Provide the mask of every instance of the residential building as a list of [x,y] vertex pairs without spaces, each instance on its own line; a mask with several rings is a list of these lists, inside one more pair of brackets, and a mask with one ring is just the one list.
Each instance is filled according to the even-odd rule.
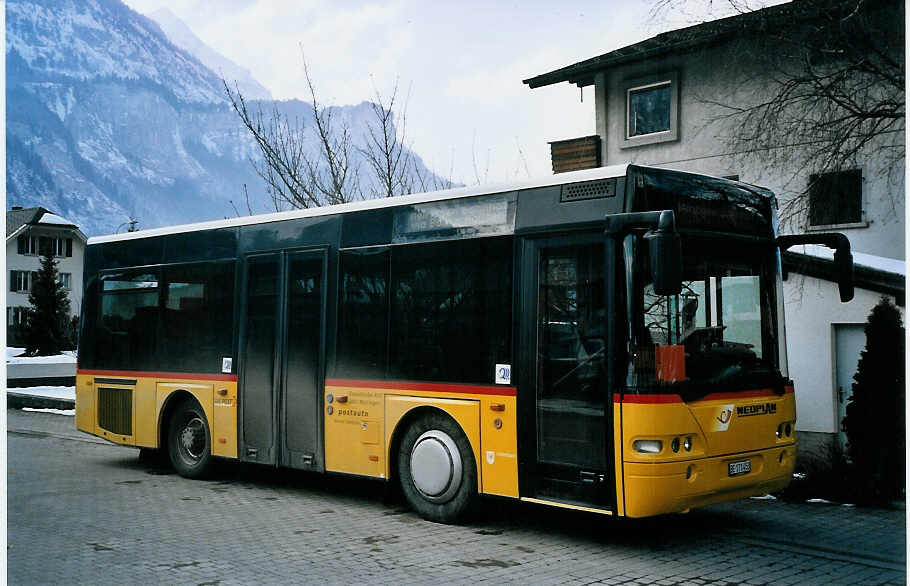
[[7,321],[8,343],[12,345],[22,343],[17,326],[22,324],[25,310],[29,305],[28,297],[31,285],[40,266],[40,256],[50,251],[58,262],[58,278],[68,292],[72,315],[78,316],[81,309],[83,260],[86,237],[75,224],[42,207],[26,208],[15,206],[6,213],[6,257],[8,274],[7,297]]
[[[530,89],[565,82],[594,90],[595,134],[551,143],[554,172],[627,162],[665,167],[730,178],[766,187],[778,194],[783,232],[838,231],[849,237],[855,258],[857,287],[855,299],[845,305],[839,302],[830,253],[821,247],[808,246],[784,255],[789,376],[795,380],[801,453],[825,454],[828,448],[843,444],[841,425],[860,351],[866,346],[863,325],[872,308],[884,294],[903,307],[905,291],[904,136],[903,114],[904,10],[901,2],[825,2],[802,0],[672,31],[524,80]],[[801,91],[799,74],[811,82],[832,83],[834,73],[846,76],[836,82],[851,88],[855,72],[841,65],[838,40],[819,38],[830,21],[836,26],[854,26],[879,45],[867,62],[883,59],[899,73],[898,99],[894,100],[893,120],[859,140],[845,134],[844,142],[856,140],[856,150],[833,167],[816,148],[825,137],[801,134],[824,106],[824,85],[814,101],[780,101],[778,110],[756,108],[778,98],[785,83]],[[816,43],[815,62],[804,63],[795,49],[807,39]],[[870,83],[861,90],[856,93],[866,99],[895,90]],[[781,117],[768,119],[748,119],[757,112]],[[852,35],[845,43],[859,43],[860,35]],[[805,108],[804,112],[783,111],[787,107]]]

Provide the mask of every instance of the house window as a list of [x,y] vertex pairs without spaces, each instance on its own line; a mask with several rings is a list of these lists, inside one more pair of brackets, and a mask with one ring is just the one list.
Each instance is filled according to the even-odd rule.
[[10,292],[27,293],[30,291],[30,287],[32,280],[32,273],[25,271],[10,270]]
[[856,226],[864,225],[862,205],[862,172],[858,169],[810,175],[809,188],[809,227],[822,227],[851,225]]
[[57,257],[65,257],[66,243],[65,239],[52,237],[41,236],[39,239],[39,253],[43,256],[51,255]]
[[7,322],[9,326],[20,326],[24,324],[26,315],[26,308],[22,307],[9,307],[8,310],[8,322]]
[[676,72],[625,81],[624,87],[626,116],[625,121],[625,134],[622,147],[629,147],[678,140],[678,77]]
[[17,250],[18,254],[27,255],[37,255],[39,248],[39,241],[37,236],[21,235],[17,238]]
[[58,281],[66,291],[71,289],[71,273],[58,273]]

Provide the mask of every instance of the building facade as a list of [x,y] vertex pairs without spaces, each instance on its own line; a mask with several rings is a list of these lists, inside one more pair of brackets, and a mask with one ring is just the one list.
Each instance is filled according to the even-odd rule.
[[[899,106],[897,123],[886,125],[857,141],[855,152],[832,165],[816,147],[825,138],[795,131],[809,127],[791,112],[757,108],[778,99],[784,83],[797,87],[803,64],[780,40],[785,34],[795,41],[812,36],[831,18],[854,18],[849,10],[832,15],[823,3],[802,0],[670,32],[525,80],[530,88],[566,82],[594,90],[595,134],[551,143],[554,171],[630,162],[721,176],[767,187],[779,196],[782,233],[837,231],[848,236],[855,255],[857,290],[854,300],[840,304],[830,256],[813,246],[795,250],[784,257],[789,374],[796,386],[801,451],[824,455],[827,449],[844,445],[841,425],[860,351],[865,347],[864,321],[884,294],[903,307],[905,287],[904,141],[903,106]],[[889,62],[903,72],[903,5],[897,1],[867,3],[859,24],[877,36]],[[814,105],[793,100],[789,107],[804,107],[807,120],[823,107],[823,89]],[[794,129],[772,135],[759,125],[749,128],[749,119],[760,112],[769,128]],[[808,71],[850,74],[836,59]],[[781,124],[787,114],[794,121]],[[901,76],[900,104],[904,102]],[[877,94],[874,86],[866,97]]]
[[6,213],[7,306],[6,310],[8,341],[10,345],[21,344],[21,339],[18,327],[22,325],[32,283],[40,266],[41,255],[51,252],[58,263],[58,278],[67,291],[73,316],[78,316],[81,308],[83,279],[83,260],[86,237],[75,224],[42,207],[30,208],[14,207]]

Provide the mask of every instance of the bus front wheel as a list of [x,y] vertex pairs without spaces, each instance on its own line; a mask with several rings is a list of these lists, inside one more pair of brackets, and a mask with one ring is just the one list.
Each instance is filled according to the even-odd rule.
[[177,406],[170,417],[168,439],[168,450],[173,467],[182,477],[197,479],[206,477],[211,471],[213,460],[211,452],[211,436],[208,422],[201,406],[195,400],[187,399]]
[[449,417],[441,413],[432,413],[420,417],[407,430],[401,442],[398,454],[398,471],[401,488],[410,506],[425,519],[441,523],[454,523],[464,518],[476,497],[477,477],[476,465],[469,441],[457,423]]

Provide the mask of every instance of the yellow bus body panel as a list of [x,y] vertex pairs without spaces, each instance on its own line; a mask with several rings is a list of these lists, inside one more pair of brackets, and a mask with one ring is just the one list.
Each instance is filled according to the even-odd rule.
[[[626,516],[637,517],[684,511],[694,507],[781,490],[790,482],[795,464],[796,444],[792,429],[795,422],[795,398],[791,389],[783,395],[765,394],[758,396],[732,394],[722,398],[697,401],[687,404],[679,401],[662,404],[622,403],[622,428],[623,492],[618,492]],[[663,446],[659,454],[635,452],[634,442],[639,439],[660,440]],[[730,463],[750,460],[750,473],[730,477],[728,473]],[[792,435],[778,438],[776,429],[789,423]],[[674,438],[680,439],[680,449],[674,453],[671,448]],[[682,447],[686,438],[691,438],[691,448],[688,452]]]
[[616,500],[616,513],[619,517],[625,514],[624,500],[622,497],[624,489],[624,480],[622,455],[623,451],[622,426],[622,411],[621,407],[618,403],[613,410],[613,431],[615,488],[617,497]]
[[[178,377],[157,378],[153,377],[135,377],[136,385],[105,383],[95,383],[95,374],[77,374],[76,397],[76,425],[78,429],[119,444],[159,449],[159,432],[164,431],[167,424],[163,419],[163,410],[169,399],[176,392],[189,392],[202,407],[210,426],[212,451],[215,456],[237,459],[237,383],[233,381],[212,381]],[[97,386],[131,390],[132,394],[132,435],[118,435],[100,427],[98,421]],[[114,380],[118,377],[99,377]]]
[[[485,396],[480,399],[481,427],[480,437],[482,456],[480,463],[483,493],[507,497],[518,498],[518,472],[516,400],[513,396]],[[496,422],[498,418],[500,423],[498,429]]]
[[423,391],[413,388],[395,389],[392,382],[387,389],[340,383],[326,385],[324,397],[325,421],[325,466],[327,471],[389,478],[396,455],[390,453],[393,437],[402,431],[401,422],[414,408],[431,407],[447,413],[459,424],[470,442],[478,471],[478,490],[483,493],[518,498],[518,488],[516,401],[514,396],[450,392]]
[[76,381],[75,420],[76,428],[81,431],[95,435],[97,434],[96,426],[97,416],[96,395],[93,381],[94,377],[90,375],[83,375],[77,374]]
[[[386,397],[386,412],[387,432],[385,438],[386,451],[391,447],[393,434],[406,414],[419,407],[430,407],[438,409],[446,413],[454,419],[464,432],[470,443],[477,466],[478,482],[478,491],[483,491],[480,445],[480,406],[478,400],[429,397],[397,396],[391,395]],[[389,453],[389,457],[386,461],[385,473],[387,478],[392,465],[391,459],[397,455]]]

